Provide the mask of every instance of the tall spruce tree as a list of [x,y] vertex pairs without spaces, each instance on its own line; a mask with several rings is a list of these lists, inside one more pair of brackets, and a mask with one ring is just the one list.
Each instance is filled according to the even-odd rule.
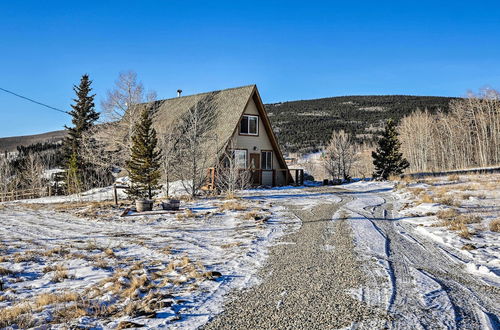
[[99,118],[99,113],[95,111],[95,107],[94,100],[95,94],[90,94],[92,90],[91,86],[92,82],[87,74],[83,74],[79,85],[72,87],[76,94],[76,98],[72,100],[76,103],[71,105],[72,109],[69,113],[72,117],[72,121],[73,127],[64,126],[68,132],[68,136],[64,139],[64,150],[67,173],[67,186],[70,192],[79,192],[73,190],[81,190],[76,187],[82,187],[82,181],[83,172],[88,167],[82,160],[80,153],[82,134],[91,128]]
[[146,108],[141,114],[140,119],[135,126],[134,133],[132,137],[132,145],[130,151],[130,160],[126,162],[127,168],[131,182],[131,187],[128,193],[132,198],[152,198],[154,194],[154,190],[160,189],[159,180],[161,175],[160,168],[161,153],[157,148],[157,141],[156,132],[152,126],[152,119],[149,111]]
[[408,161],[405,159],[400,151],[400,146],[401,144],[398,139],[398,134],[395,123],[392,119],[389,119],[386,124],[385,130],[378,143],[377,150],[372,152],[373,162],[375,169],[373,174],[374,178],[387,180],[390,175],[400,175],[409,165]]

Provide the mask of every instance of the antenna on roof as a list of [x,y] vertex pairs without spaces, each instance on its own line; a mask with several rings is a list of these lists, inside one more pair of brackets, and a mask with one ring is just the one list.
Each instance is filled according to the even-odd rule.
[[182,91],[183,90],[179,89],[177,91],[177,97],[181,97]]

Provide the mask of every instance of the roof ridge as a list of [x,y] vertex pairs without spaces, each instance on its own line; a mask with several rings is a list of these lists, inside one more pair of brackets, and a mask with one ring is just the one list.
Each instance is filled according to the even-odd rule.
[[155,101],[164,101],[176,99],[180,99],[190,97],[197,96],[214,93],[217,92],[222,92],[231,90],[247,88],[256,86],[256,84],[248,84],[250,85],[246,85],[237,87],[228,88],[224,89],[216,90],[205,92],[194,94],[169,98],[157,100]]

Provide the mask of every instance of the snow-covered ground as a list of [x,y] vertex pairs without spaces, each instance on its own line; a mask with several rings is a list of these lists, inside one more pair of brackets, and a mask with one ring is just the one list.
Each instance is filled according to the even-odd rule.
[[[23,203],[0,204],[0,277],[5,288],[0,294],[0,327],[16,323],[22,328],[51,322],[62,327],[69,324],[113,328],[123,321],[130,321],[150,327],[194,328],[207,322],[208,318],[221,311],[222,298],[230,290],[244,287],[256,283],[255,273],[264,263],[268,247],[294,223],[283,211],[281,207],[273,205],[268,201],[255,196],[246,200],[201,199],[193,202],[183,202],[181,207],[186,209],[176,214],[118,217],[122,210],[113,208],[109,203],[71,203],[61,197],[46,198]],[[108,188],[83,194],[93,200],[105,199]],[[90,219],[88,214],[101,214]]]
[[430,238],[440,244],[455,250],[458,256],[464,255],[466,261],[466,268],[471,272],[479,276],[485,281],[493,283],[500,286],[500,232],[491,231],[492,222],[500,220],[500,174],[482,174],[480,175],[457,175],[441,177],[418,179],[404,183],[400,183],[400,189],[396,192],[396,196],[403,205],[400,213],[405,217],[404,221],[415,225],[417,232]]
[[[472,321],[465,318],[491,310],[487,287],[499,288],[500,233],[490,230],[490,224],[499,217],[500,195],[500,175],[490,174],[390,182],[361,181],[337,187],[289,187],[247,190],[236,200],[208,198],[182,202],[183,211],[176,214],[159,214],[118,217],[125,206],[115,207],[105,201],[112,198],[111,188],[98,189],[78,196],[45,198],[17,203],[0,204],[0,277],[5,288],[0,293],[0,327],[15,323],[21,328],[50,323],[56,328],[71,325],[113,329],[119,325],[195,329],[222,311],[225,300],[231,290],[247,288],[258,283],[257,271],[265,265],[269,249],[283,234],[300,230],[302,222],[286,210],[288,206],[296,210],[314,210],[317,206],[336,205],[337,209],[331,220],[345,219],[352,229],[356,250],[367,276],[366,286],[352,289],[351,294],[368,305],[390,313],[394,321],[385,325],[397,328],[405,324],[418,328],[437,321],[440,326],[453,328],[458,323],[486,325],[491,319],[489,314],[473,317]],[[451,228],[450,224],[456,218],[474,222]],[[440,211],[454,209],[453,218],[445,218]],[[325,250],[337,251],[331,246],[323,246]]]

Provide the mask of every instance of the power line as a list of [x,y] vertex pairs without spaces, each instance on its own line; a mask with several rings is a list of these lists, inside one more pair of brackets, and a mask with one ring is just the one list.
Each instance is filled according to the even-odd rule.
[[29,101],[56,111],[68,114],[68,112],[54,107],[48,105],[37,101],[24,96],[18,94],[0,87],[0,91],[1,90],[21,98]]

